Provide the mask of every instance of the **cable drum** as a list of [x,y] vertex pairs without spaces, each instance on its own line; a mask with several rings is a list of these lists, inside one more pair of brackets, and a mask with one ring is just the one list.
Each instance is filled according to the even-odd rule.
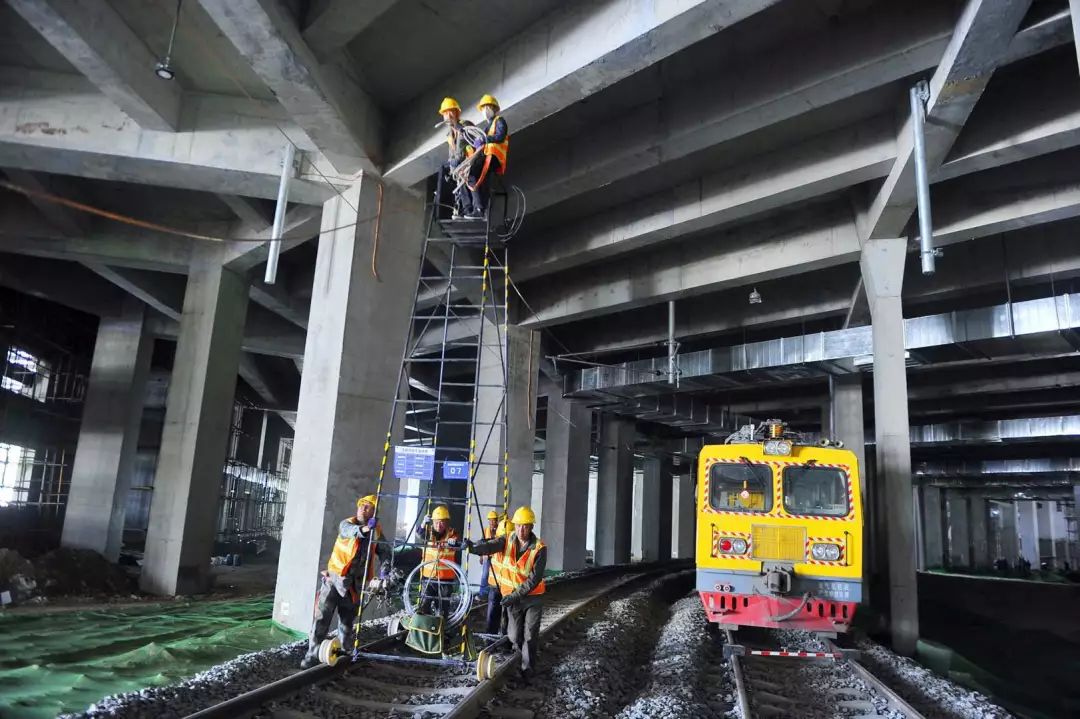
[[467,616],[472,603],[472,592],[463,568],[455,562],[444,559],[438,559],[419,564],[407,576],[402,593],[402,599],[405,611],[411,616],[416,613],[424,600],[423,589],[429,582],[438,581],[433,579],[421,578],[417,581],[417,574],[425,567],[440,565],[453,571],[455,575],[455,580],[442,580],[444,584],[448,581],[456,581],[458,591],[449,597],[447,601],[456,602],[452,612],[446,617],[446,627],[456,627],[463,623]]

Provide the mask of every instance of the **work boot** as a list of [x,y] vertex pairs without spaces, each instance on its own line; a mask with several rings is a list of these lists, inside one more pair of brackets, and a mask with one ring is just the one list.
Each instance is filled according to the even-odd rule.
[[320,663],[317,654],[317,648],[315,651],[309,650],[303,658],[300,664],[300,668],[303,670],[308,669],[317,665]]

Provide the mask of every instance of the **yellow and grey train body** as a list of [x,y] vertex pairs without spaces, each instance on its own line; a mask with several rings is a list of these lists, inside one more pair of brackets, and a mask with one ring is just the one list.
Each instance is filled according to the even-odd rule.
[[705,445],[698,461],[696,562],[698,590],[709,620],[726,627],[749,626],[802,629],[830,633],[847,631],[862,596],[863,517],[856,454],[836,446],[802,445],[777,422],[742,430],[722,445]]

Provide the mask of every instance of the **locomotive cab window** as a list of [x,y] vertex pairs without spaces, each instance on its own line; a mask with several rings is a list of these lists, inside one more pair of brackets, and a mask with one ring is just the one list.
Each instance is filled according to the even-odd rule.
[[767,465],[742,463],[715,463],[710,467],[709,482],[709,500],[712,508],[721,511],[766,512],[772,510],[773,500],[771,485],[772,477],[771,470]]
[[836,517],[846,516],[849,511],[846,474],[840,469],[807,465],[786,467],[783,471],[783,499],[785,511],[791,514]]

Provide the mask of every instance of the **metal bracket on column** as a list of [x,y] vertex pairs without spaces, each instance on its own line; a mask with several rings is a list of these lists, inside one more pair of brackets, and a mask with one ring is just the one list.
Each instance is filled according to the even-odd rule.
[[913,140],[913,151],[915,163],[915,176],[920,238],[921,269],[924,275],[933,275],[936,268],[935,258],[941,255],[941,250],[933,248],[933,234],[925,140],[925,128],[926,104],[929,99],[929,89],[926,81],[920,81],[910,89],[910,108],[912,120]]
[[679,373],[677,365],[677,354],[678,344],[675,339],[675,300],[669,300],[668,305],[668,382],[678,387],[679,381]]

